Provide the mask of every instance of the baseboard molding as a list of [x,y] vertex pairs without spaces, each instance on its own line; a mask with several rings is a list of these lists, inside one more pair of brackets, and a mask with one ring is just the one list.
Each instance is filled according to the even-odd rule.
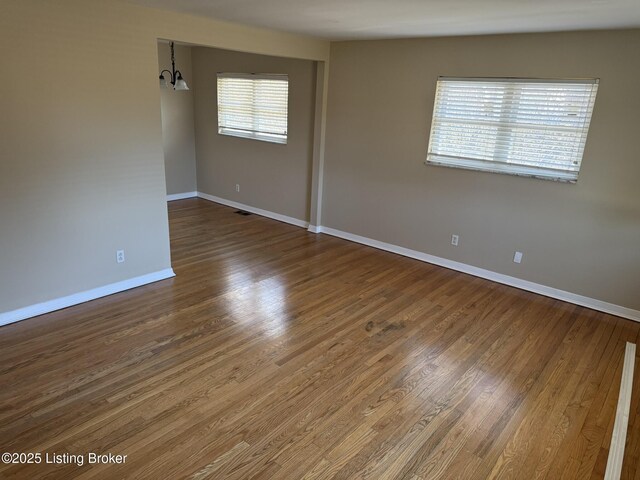
[[21,308],[11,311],[0,313],[0,326],[16,322],[68,307],[113,294],[158,281],[176,276],[171,268],[163,270],[114,283],[82,292]]
[[619,480],[621,476],[630,412],[630,408],[633,383],[633,376],[636,353],[636,345],[627,341],[625,350],[619,395],[614,423],[607,464],[604,479],[607,480]]
[[628,319],[640,322],[640,311],[550,287],[488,270],[406,248],[354,234],[323,226],[319,229],[326,234],[394,253],[444,267],[507,285],[596,310]]
[[308,228],[309,224],[307,221],[301,220],[291,217],[240,203],[211,195],[201,192],[197,192],[197,197],[216,203],[232,207],[237,209],[247,211],[262,216],[304,228]]
[[167,197],[167,202],[172,201],[185,199],[190,198],[194,198],[198,196],[198,192],[194,191],[192,192],[187,192],[175,194],[168,194]]
[[311,225],[311,223],[308,227],[308,231],[312,233],[318,234],[323,232],[323,227],[321,226]]

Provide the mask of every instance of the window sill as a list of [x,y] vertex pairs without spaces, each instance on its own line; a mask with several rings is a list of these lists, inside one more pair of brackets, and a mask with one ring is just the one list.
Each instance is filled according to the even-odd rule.
[[271,143],[287,145],[287,136],[283,136],[277,135],[260,133],[243,131],[231,129],[223,128],[219,128],[218,134],[222,135],[255,140]]
[[443,162],[435,160],[426,160],[424,165],[436,166],[483,172],[503,174],[515,176],[533,178],[564,183],[569,183],[573,184],[577,183],[577,176],[566,173],[551,171],[546,171],[539,169],[511,165],[491,164],[477,164],[470,162],[461,161],[454,163]]

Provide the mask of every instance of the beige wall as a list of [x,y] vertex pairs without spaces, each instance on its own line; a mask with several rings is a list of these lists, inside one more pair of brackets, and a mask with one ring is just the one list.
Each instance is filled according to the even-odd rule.
[[[640,97],[638,93],[640,30],[339,43],[332,45],[323,216],[322,224],[640,310],[640,199],[637,137],[640,124]],[[116,1],[82,0],[2,0],[0,23],[3,89],[0,109],[0,313],[170,267],[158,76],[157,38],[170,39],[225,49],[311,60],[329,60],[328,42],[135,6]],[[601,84],[578,185],[423,166],[437,75],[600,77]],[[282,210],[278,202],[266,208],[303,219],[301,210]],[[289,166],[280,165],[269,173],[277,178],[290,176]],[[126,264],[115,264],[115,249],[126,249]],[[526,254],[520,266],[511,262],[515,248]],[[451,232],[461,235],[459,248],[449,246]],[[249,204],[253,199],[229,197]],[[208,115],[215,119],[215,102]]]
[[[613,31],[332,43],[324,182],[323,225],[635,309],[640,309],[640,168],[638,140],[640,129],[640,60],[640,30]],[[424,165],[437,76],[597,77],[601,80],[580,176],[577,185]],[[522,264],[512,263],[514,250],[525,252]],[[460,234],[460,246],[452,248],[450,240],[452,233]]]
[[[59,0],[51,3],[35,0],[3,0],[0,18],[0,48],[3,82],[0,108],[0,313],[168,268],[170,260],[158,77],[157,38],[166,38],[224,48],[311,59],[327,59],[327,42],[129,5],[115,1],[81,0]],[[126,264],[117,264],[115,260],[116,249],[126,249]]]
[[[162,129],[166,187],[167,194],[175,194],[196,191],[196,170],[194,124],[194,105],[193,82],[191,55],[191,48],[183,45],[175,45],[176,68],[180,71],[190,88],[188,91],[174,91],[169,83],[169,89],[160,89],[162,120]],[[158,42],[159,71],[166,69],[171,71],[170,44],[165,42]],[[170,82],[169,75],[165,73],[165,78]]]
[[[212,195],[302,220],[309,220],[315,91],[315,64],[311,61],[242,53],[208,48],[193,48],[193,56],[197,173],[199,191]],[[216,72],[284,73],[289,75],[289,98],[288,143],[284,145],[217,134]],[[235,185],[240,184],[240,192],[236,192]]]

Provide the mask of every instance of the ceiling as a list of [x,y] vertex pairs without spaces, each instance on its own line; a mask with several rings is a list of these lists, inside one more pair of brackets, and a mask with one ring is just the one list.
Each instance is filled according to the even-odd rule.
[[636,27],[640,26],[640,0],[350,0],[128,0],[132,3],[235,22],[335,40],[484,34]]

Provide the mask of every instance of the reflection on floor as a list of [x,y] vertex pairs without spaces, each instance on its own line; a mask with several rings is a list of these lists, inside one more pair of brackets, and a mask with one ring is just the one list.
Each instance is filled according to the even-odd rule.
[[[40,478],[50,474],[57,478],[369,478],[373,479],[600,478],[604,472],[616,404],[625,341],[637,342],[639,324],[441,268],[260,217],[236,215],[233,209],[198,199],[170,202],[173,264],[177,277],[0,329],[0,439],[2,452],[109,453],[127,455],[125,463],[101,465],[54,464],[0,465],[0,477]],[[634,390],[624,479],[635,476],[640,444],[637,416],[639,392]]]

